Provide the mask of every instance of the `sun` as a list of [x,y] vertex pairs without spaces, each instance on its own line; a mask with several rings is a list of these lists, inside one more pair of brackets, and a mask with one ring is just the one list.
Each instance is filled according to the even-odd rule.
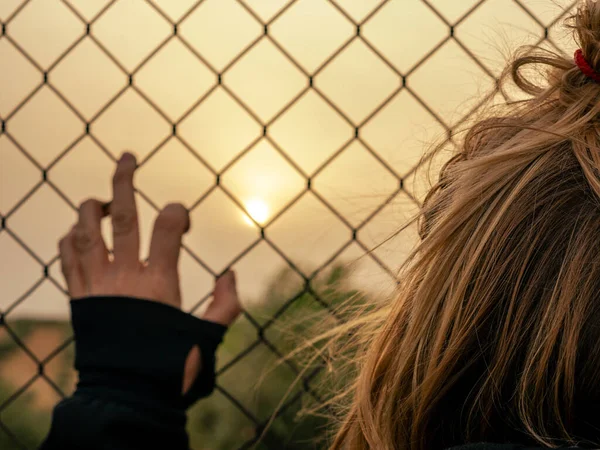
[[248,201],[245,206],[247,211],[247,214],[244,213],[244,221],[250,225],[256,225],[247,215],[249,214],[253,219],[260,224],[265,222],[269,214],[269,209],[267,204],[263,200],[257,199],[253,199]]

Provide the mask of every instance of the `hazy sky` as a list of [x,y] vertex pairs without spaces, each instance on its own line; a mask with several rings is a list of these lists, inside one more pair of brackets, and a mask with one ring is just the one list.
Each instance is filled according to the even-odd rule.
[[[76,220],[76,211],[57,193],[57,189],[76,207],[89,196],[110,200],[114,159],[125,149],[135,152],[141,165],[135,177],[136,187],[153,205],[137,194],[142,230],[142,259],[146,256],[156,209],[177,201],[193,208],[191,232],[183,238],[185,247],[180,262],[184,307],[188,309],[212,289],[213,275],[196,261],[198,257],[212,273],[220,272],[261,236],[259,230],[231,198],[231,194],[258,222],[267,223],[304,190],[310,176],[312,189],[348,220],[349,228],[309,191],[264,231],[266,236],[305,273],[329,260],[352,236],[351,227],[357,227],[399,188],[399,178],[405,176],[404,187],[419,202],[426,192],[425,168],[407,177],[426,145],[446,132],[433,113],[451,127],[494,85],[490,74],[499,74],[507,49],[538,42],[545,30],[573,1],[531,0],[487,0],[454,28],[457,40],[450,39],[413,72],[413,66],[449,36],[449,30],[478,0],[428,0],[443,17],[439,17],[421,0],[391,0],[362,26],[359,33],[402,75],[410,71],[406,85],[432,109],[428,112],[406,88],[400,91],[375,115],[371,114],[401,86],[401,77],[356,36],[356,26],[382,2],[374,0],[336,0],[346,16],[326,0],[299,0],[268,25],[268,38],[260,21],[269,22],[289,0],[243,0],[256,14],[254,18],[237,0],[206,0],[181,21],[195,0],[120,0],[94,20],[109,0],[70,0],[71,10],[60,0],[32,0],[14,16],[22,0],[0,0],[0,21],[6,24],[6,36],[0,37],[0,118],[6,121],[6,133],[0,135],[0,210],[10,231],[0,230],[0,310],[5,310],[36,284],[40,285],[7,316],[67,317],[67,297],[43,276],[43,265],[57,257],[57,242]],[[285,261],[267,242],[261,242],[235,264],[243,303],[257,301],[266,281]],[[418,205],[403,191],[356,233],[367,249],[396,230]],[[392,278],[369,256],[356,265],[355,283],[382,292],[394,285]],[[416,241],[414,226],[374,253],[393,272]],[[571,55],[576,46],[558,25],[548,33],[559,49]],[[365,251],[354,242],[338,258],[347,262]],[[85,21],[92,21],[91,34],[115,59],[110,59],[86,33]],[[346,149],[313,178],[319,167],[347,143]],[[50,275],[64,285],[57,261],[50,268]],[[256,46],[232,65],[232,59],[258,38]],[[196,206],[196,202],[214,187],[217,173],[224,190],[216,188]],[[105,239],[112,248],[109,219],[104,220]],[[332,53],[352,39],[341,53],[322,68]],[[37,261],[17,243],[23,242],[38,256]],[[483,68],[472,60],[461,45],[481,60]],[[295,59],[297,66],[285,57],[273,41]],[[37,66],[17,51],[15,44],[28,54]],[[251,149],[230,166],[232,160],[254,143]],[[297,97],[295,104],[282,114],[278,113]],[[44,168],[52,185],[41,180]],[[178,39],[170,22],[178,22]],[[90,122],[90,136],[85,135],[85,122]],[[315,89],[306,89],[312,75]],[[387,170],[370,151],[390,166]],[[347,116],[342,117],[323,96]],[[278,152],[284,151],[296,168]],[[149,3],[163,9],[163,17]],[[127,88],[131,72],[134,88]],[[352,139],[358,126],[360,140]],[[77,113],[54,92],[58,91]],[[221,72],[223,88],[216,85]],[[42,85],[45,70],[49,85]],[[147,57],[164,43],[153,58]]]

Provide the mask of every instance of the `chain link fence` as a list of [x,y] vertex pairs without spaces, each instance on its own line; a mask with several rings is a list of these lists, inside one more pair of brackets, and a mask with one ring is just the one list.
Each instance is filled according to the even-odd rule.
[[[561,2],[526,0],[411,0],[365,0],[358,2],[343,0],[287,0],[283,1],[233,0],[222,3],[212,0],[170,2],[157,0],[132,0],[156,21],[166,21],[171,31],[156,44],[143,44],[142,56],[136,64],[126,64],[96,34],[97,26],[108,14],[122,15],[124,11],[118,9],[126,0],[85,2],[77,0],[51,1],[65,7],[80,23],[82,32],[52,61],[39,62],[39,57],[12,32],[14,24],[32,8],[40,7],[42,2],[33,0],[4,0],[0,7],[0,45],[10,45],[41,74],[41,81],[16,100],[8,97],[11,86],[0,86],[0,118],[0,136],[17,148],[41,174],[41,181],[7,211],[2,211],[0,233],[11,238],[39,263],[43,275],[32,287],[17,298],[4,299],[5,306],[0,312],[0,327],[28,356],[39,369],[32,377],[0,402],[0,430],[13,439],[15,448],[27,448],[13,430],[3,422],[3,413],[36,382],[43,379],[61,398],[67,395],[47,373],[46,367],[72,344],[72,336],[42,359],[32,352],[10,323],[11,314],[44,280],[50,280],[68,299],[68,293],[49,269],[58,259],[58,254],[49,260],[37,254],[20,236],[18,227],[11,225],[11,218],[42,185],[50,186],[76,213],[77,207],[47,175],[52,168],[85,138],[90,139],[114,161],[121,148],[111,148],[95,135],[95,122],[121,98],[134,90],[170,127],[170,132],[137,161],[140,166],[146,165],[174,140],[187,149],[211,174],[212,186],[188,208],[192,212],[214,192],[218,190],[245,212],[244,202],[223,181],[223,176],[242,158],[254,150],[260,142],[267,141],[304,182],[305,188],[266,222],[249,215],[260,233],[259,237],[226,262],[227,267],[234,265],[260,243],[269,245],[304,282],[304,288],[282,305],[268,321],[260,323],[245,311],[246,318],[256,327],[258,339],[218,371],[216,389],[228,398],[253,423],[255,433],[241,448],[250,448],[258,439],[267,421],[255,416],[218,380],[257,346],[265,345],[277,356],[283,355],[267,338],[266,332],[302,293],[308,293],[326,309],[327,304],[311,286],[311,281],[353,243],[366,252],[370,246],[361,240],[359,231],[399,194],[407,195],[417,206],[420,202],[404,181],[420,168],[416,166],[401,174],[371,141],[363,138],[362,130],[401,93],[407,94],[425,110],[445,132],[449,143],[453,143],[453,131],[468,121],[489,96],[451,120],[430,103],[427,93],[411,83],[414,73],[451,41],[459,47],[467,64],[475,64],[492,84],[496,84],[498,72],[460,36],[459,30],[488,5],[497,10],[512,8],[529,17],[533,26],[527,31],[539,35],[536,44],[543,44],[568,54],[552,34],[567,12],[576,6],[576,1]],[[358,141],[395,182],[398,186],[359,222],[348,220],[331,201],[312,186],[310,182]],[[269,236],[270,227],[309,192],[347,228],[349,238],[316,269],[307,274],[299,268],[293,258]],[[260,126],[262,133],[246,144],[218,170],[199,151],[197,142],[189,142],[180,131],[180,125],[217,90],[224,92]],[[353,136],[331,151],[309,172],[271,134],[272,125],[286,115],[308,92],[324,101],[339,118],[352,128]],[[137,83],[139,72],[158,58],[162,49],[176,41],[200,62],[204,71],[209,71],[214,82],[176,115],[149,96]],[[129,82],[95,111],[83,111],[51,81],[53,72],[69,54],[79,51],[91,40]],[[42,162],[12,130],[11,121],[44,88],[50,89],[80,121],[83,130],[52,161]],[[229,85],[227,76],[253,50],[266,43],[292,66],[304,84],[285,105],[267,109],[253,92],[244,95]],[[280,42],[272,30],[274,26],[294,14],[294,8],[310,8],[311,3],[327,3],[328,10],[353,30],[331,53],[326,45],[319,49],[321,57],[309,63],[296,57],[293,44]],[[367,112],[360,115],[346,97],[331,95],[318,79],[340,58],[346,58],[351,48],[357,45],[370,54],[373,76],[385,69],[396,85],[382,98],[373,99]],[[210,56],[210,42],[192,42],[182,31],[184,26],[226,3],[234,3],[236,14],[246,15],[261,27],[261,32],[230,48],[231,52]],[[429,47],[424,42],[408,42],[395,39],[393,33],[385,44],[374,32],[366,32],[370,23],[409,6],[424,10],[445,30],[441,39]],[[408,62],[397,50],[403,46],[417,46],[422,55],[417,60]],[[184,251],[213,276],[220,274],[191,249],[184,245]],[[394,279],[394,270],[372,252],[368,256]],[[308,383],[319,370],[307,375],[300,395],[310,395],[318,399],[318,394],[311,391]],[[157,211],[161,210],[139,186],[136,191]],[[194,314],[209,297],[209,293],[187,309]],[[450,3],[460,4],[459,13],[448,13]],[[11,72],[11,68],[0,58],[0,72]],[[352,94],[360,95],[361,84],[351,85]],[[297,396],[288,400],[280,413],[297,400]],[[129,30],[124,30],[123,45],[128,45]],[[546,14],[543,5],[555,7],[552,14]],[[304,26],[311,27],[310,16],[304,15]],[[290,364],[290,368],[297,373],[297,368]],[[11,189],[3,183],[1,189]]]

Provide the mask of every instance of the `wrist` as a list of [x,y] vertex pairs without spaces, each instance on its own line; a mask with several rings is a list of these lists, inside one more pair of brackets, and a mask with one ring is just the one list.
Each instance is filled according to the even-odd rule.
[[[217,323],[205,321],[168,305],[149,300],[115,296],[96,296],[71,301],[72,322],[75,335],[75,368],[80,372],[76,395],[86,395],[102,392],[103,396],[117,398],[130,404],[139,403],[146,407],[167,408],[184,410],[197,399],[209,395],[214,388],[215,352],[227,328]],[[191,395],[182,395],[183,377],[186,358],[194,345],[200,346],[202,358],[201,371],[192,387]]]

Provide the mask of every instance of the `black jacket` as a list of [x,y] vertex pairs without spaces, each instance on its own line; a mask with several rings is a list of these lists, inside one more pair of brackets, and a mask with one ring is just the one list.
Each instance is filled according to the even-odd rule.
[[[212,322],[206,321],[167,305],[148,300],[124,297],[88,297],[71,301],[71,317],[75,339],[75,367],[79,373],[79,381],[73,395],[57,404],[54,409],[50,431],[39,450],[69,450],[73,449],[100,450],[166,449],[173,450],[187,450],[189,446],[186,430],[186,409],[200,398],[208,396],[214,389],[215,352],[228,327]],[[201,373],[185,396],[181,396],[184,365],[189,352],[195,344],[201,348]]]
[[[79,382],[73,395],[57,404],[54,409],[50,431],[39,450],[149,450],[153,449],[188,450],[189,444],[186,432],[186,409],[198,399],[210,395],[214,388],[215,352],[227,329],[222,325],[200,319],[167,305],[147,300],[124,297],[89,297],[71,301],[71,316],[75,337],[75,367],[79,372]],[[194,345],[199,345],[202,356],[202,370],[188,394],[181,396],[183,371],[187,354]],[[451,450],[542,450],[509,444],[495,444],[481,443],[455,447]]]

